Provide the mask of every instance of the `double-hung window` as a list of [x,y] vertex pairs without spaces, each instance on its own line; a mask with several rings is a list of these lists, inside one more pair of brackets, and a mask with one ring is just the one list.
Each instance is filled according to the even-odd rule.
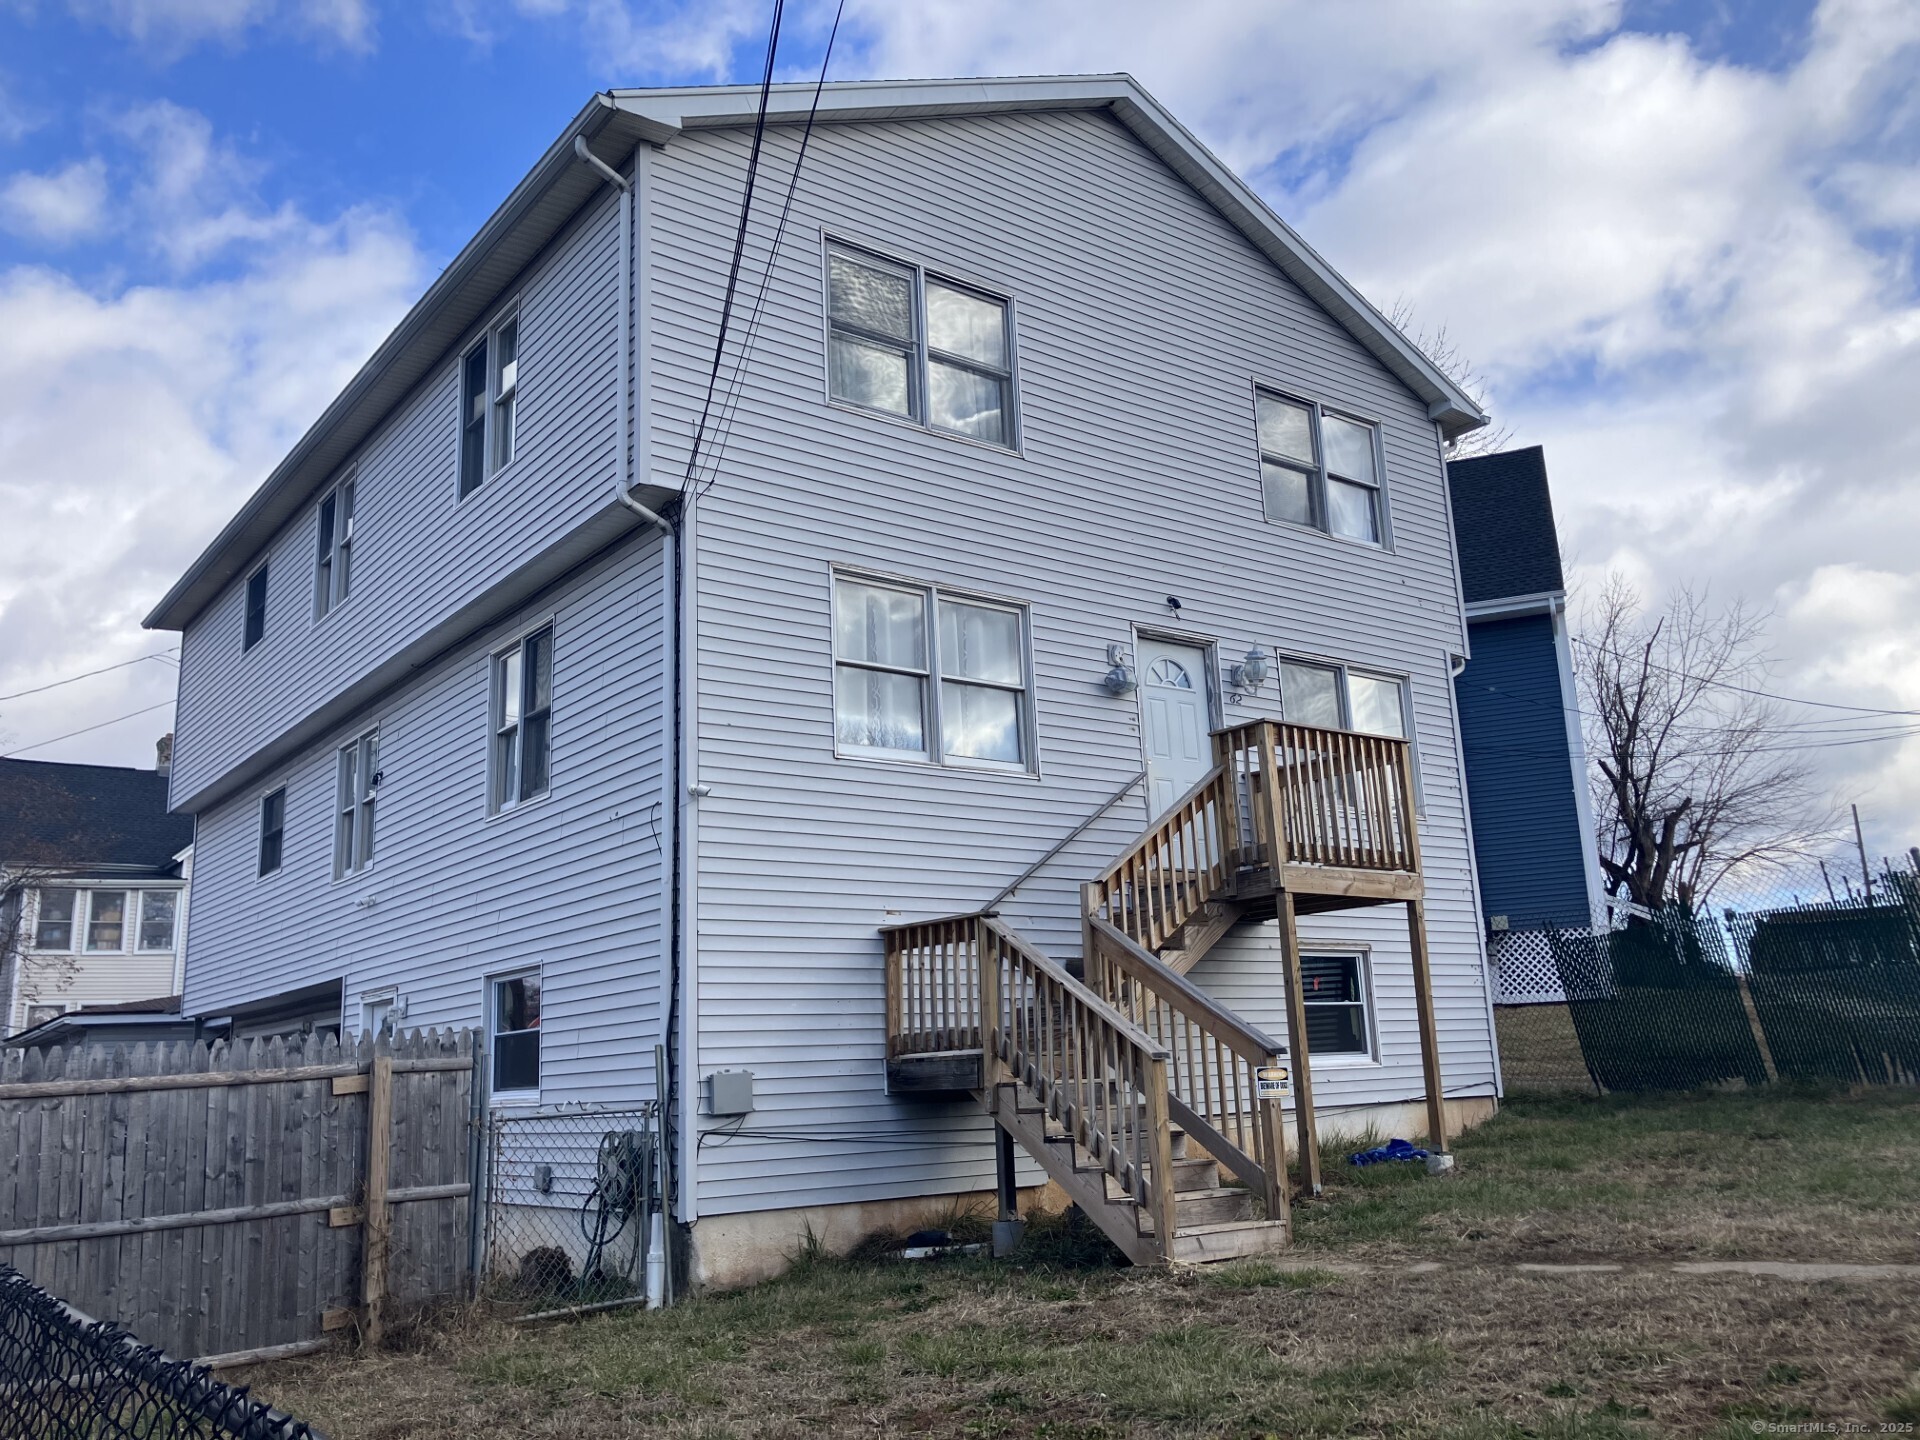
[[88,893],[86,947],[88,951],[118,952],[125,948],[128,892],[116,890],[93,890]]
[[491,809],[497,812],[547,793],[549,787],[552,696],[552,627],[546,625],[493,657],[492,696]]
[[915,420],[931,428],[1002,446],[1014,445],[1012,336],[1008,300],[912,266],[837,245],[828,248],[829,394],[834,400]]
[[461,374],[459,493],[463,499],[514,458],[517,435],[518,316],[510,316],[496,324],[462,359]]
[[1369,1005],[1363,956],[1355,954],[1304,954],[1299,958],[1309,1056],[1316,1057],[1331,1055],[1368,1056],[1372,1051]]
[[1272,521],[1308,526],[1369,543],[1380,544],[1385,528],[1377,426],[1330,412],[1317,404],[1262,390],[1256,392],[1256,419],[1266,517]]
[[537,1094],[540,1084],[541,976],[536,970],[491,981],[490,1035],[493,1058],[492,1089],[495,1097],[529,1097]]
[[72,887],[50,887],[39,890],[33,948],[49,951],[67,952],[74,949],[74,929],[78,899],[81,892]]
[[1026,615],[1025,607],[923,587],[837,574],[835,581],[836,739],[842,754],[1031,770],[1033,753]]
[[1292,723],[1407,739],[1404,682],[1398,678],[1302,660],[1282,659],[1278,666],[1283,716]]
[[268,566],[264,564],[248,578],[245,596],[243,639],[243,650],[249,650],[263,638],[265,633],[269,571]]
[[327,494],[318,507],[315,612],[317,618],[325,616],[332,608],[345,600],[350,592],[352,554],[355,526],[356,480],[349,476]]
[[336,879],[359,873],[374,859],[375,811],[380,775],[378,760],[378,731],[362,736],[338,751],[334,853],[334,874]]
[[284,786],[267,794],[261,800],[257,874],[263,877],[280,869],[283,857],[286,810],[286,790]]
[[173,951],[175,943],[179,891],[167,889],[148,889],[141,892],[139,926],[137,934],[137,948],[142,951]]

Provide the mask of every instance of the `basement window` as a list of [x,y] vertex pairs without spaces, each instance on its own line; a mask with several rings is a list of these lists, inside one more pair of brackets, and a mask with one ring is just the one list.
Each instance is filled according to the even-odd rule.
[[536,970],[492,980],[490,1002],[490,1035],[493,1058],[492,1087],[495,1098],[536,1098],[540,1087],[541,976]]
[[1356,954],[1302,954],[1300,964],[1309,1056],[1315,1058],[1332,1055],[1370,1057],[1372,1053],[1370,1008],[1363,956]]

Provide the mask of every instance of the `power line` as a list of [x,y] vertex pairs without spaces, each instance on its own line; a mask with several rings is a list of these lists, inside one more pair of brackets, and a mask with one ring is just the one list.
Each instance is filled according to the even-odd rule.
[[120,723],[124,721],[175,704],[174,700],[169,699],[132,712],[17,749],[0,758],[13,758],[56,743]]
[[155,652],[94,670],[71,676],[36,687],[0,696],[2,702],[42,693],[72,683],[150,660],[161,660],[171,663],[171,651]]
[[1572,635],[1573,642],[1614,658],[1636,663],[1701,684],[1783,703],[1853,712],[1862,715],[1905,717],[1920,719],[1920,710],[1857,706],[1779,694],[1697,675],[1641,657],[1627,655],[1578,635]]
[[696,499],[704,497],[715,486],[743,390],[747,371],[784,237],[788,228],[797,186],[807,155],[846,0],[839,1],[824,52],[820,70],[767,259],[722,409],[706,483],[697,487]]
[[697,467],[722,362],[747,239],[751,207],[764,136],[783,11],[784,0],[775,0],[772,15],[759,101],[744,181],[741,206],[713,356],[703,404],[690,451],[683,484],[690,483]]

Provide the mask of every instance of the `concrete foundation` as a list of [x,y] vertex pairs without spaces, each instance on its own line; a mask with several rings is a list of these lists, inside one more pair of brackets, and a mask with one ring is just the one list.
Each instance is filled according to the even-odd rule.
[[[987,1217],[997,1213],[997,1199],[991,1188],[963,1193],[701,1217],[691,1229],[688,1261],[694,1290],[724,1290],[755,1284],[785,1272],[810,1232],[829,1254],[845,1255],[870,1235],[936,1226],[957,1207],[970,1206]],[[1318,1130],[1323,1140],[1336,1136],[1357,1138],[1370,1129],[1383,1138],[1400,1136],[1423,1144],[1425,1137],[1425,1101],[1413,1100],[1391,1104],[1318,1109]],[[1447,1107],[1449,1138],[1491,1117],[1498,1110],[1495,1096],[1449,1098]],[[1050,1183],[1020,1190],[1021,1213],[1060,1211],[1069,1204],[1066,1194]],[[1290,1146],[1294,1135],[1289,1122],[1287,1137]]]

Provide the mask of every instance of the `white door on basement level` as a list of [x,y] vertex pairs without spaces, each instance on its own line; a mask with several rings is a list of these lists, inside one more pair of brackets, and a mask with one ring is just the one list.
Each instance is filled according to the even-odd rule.
[[1145,752],[1150,815],[1158,818],[1211,770],[1210,715],[1207,682],[1207,651],[1199,647],[1141,637],[1137,650],[1143,745]]

